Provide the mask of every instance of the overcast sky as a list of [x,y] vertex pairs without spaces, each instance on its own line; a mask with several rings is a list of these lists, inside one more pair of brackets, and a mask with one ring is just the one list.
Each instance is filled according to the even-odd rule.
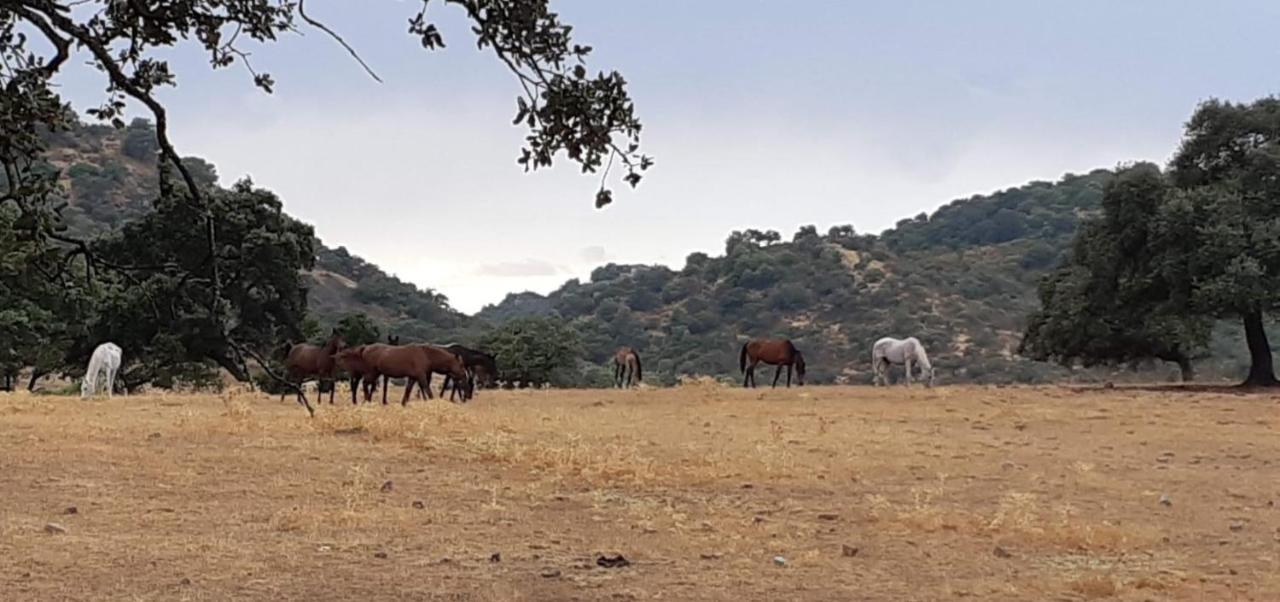
[[[314,225],[326,244],[344,247],[406,280],[445,292],[455,306],[470,313],[517,290],[545,292],[606,262],[663,262],[679,268],[690,251],[719,253],[731,229],[774,228],[789,237],[798,226],[852,223],[859,231],[879,232],[896,221],[959,198],[1137,159],[1166,161],[1178,141],[1181,126],[1198,102],[1212,96],[1243,101],[1278,91],[1280,4],[1272,1],[955,1],[552,0],[579,42],[596,47],[591,67],[623,71],[645,126],[643,149],[658,161],[638,191],[616,191],[614,204],[599,212],[591,204],[598,180],[568,167],[525,175],[515,163],[524,131],[512,125],[517,84],[496,58],[478,51],[456,8],[436,5],[448,49],[428,54],[404,31],[417,0],[313,0],[308,12],[326,21],[354,44],[386,83],[375,83],[336,45],[314,31],[253,52],[255,68],[273,73],[278,83],[274,96],[257,92],[242,69],[209,72],[206,57],[188,48],[172,54],[180,86],[165,93],[178,151],[213,161],[226,185],[246,175],[280,195],[290,213]],[[99,102],[97,75],[83,69],[63,77],[66,93],[82,109]]]

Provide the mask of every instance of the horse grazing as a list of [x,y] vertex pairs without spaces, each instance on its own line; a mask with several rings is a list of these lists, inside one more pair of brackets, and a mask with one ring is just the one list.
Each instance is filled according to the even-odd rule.
[[740,354],[740,371],[744,373],[744,387],[756,387],[754,372],[758,363],[762,362],[777,366],[772,386],[776,387],[782,367],[787,366],[787,387],[790,387],[793,367],[798,377],[798,386],[804,386],[806,367],[805,361],[800,351],[788,339],[753,339],[743,345]]
[[889,372],[891,365],[904,365],[906,377],[905,383],[909,386],[912,379],[913,365],[919,364],[922,375],[927,374],[926,386],[931,387],[934,382],[934,370],[923,346],[918,339],[912,337],[902,340],[886,337],[875,342],[872,349],[873,384],[878,385],[882,383],[889,386]]
[[634,349],[628,346],[623,346],[616,351],[614,356],[615,372],[614,377],[615,385],[620,388],[628,388],[632,386],[634,376],[634,382],[638,385],[642,379],[642,366],[640,357]]
[[[414,345],[428,354],[431,370],[427,377],[428,385],[434,373],[445,375],[445,382],[440,394],[442,398],[446,387],[451,384],[450,398],[452,402],[458,395],[464,403],[472,397],[474,384],[472,373],[468,370],[463,356],[447,348],[433,345]],[[426,390],[429,398],[430,391]]]
[[87,398],[97,394],[100,375],[104,377],[104,384],[107,398],[111,398],[113,393],[116,375],[121,365],[122,349],[113,343],[108,342],[100,345],[93,351],[81,388],[81,398]]
[[[285,359],[285,367],[286,379],[299,385],[308,378],[315,377],[322,381],[333,379],[337,366],[336,355],[346,346],[345,342],[335,329],[324,346],[303,343],[290,346]],[[330,404],[334,402],[335,387],[330,387]],[[281,393],[281,401],[285,394]]]
[[[472,396],[477,382],[484,387],[493,387],[496,383],[498,373],[495,356],[485,352],[469,348],[459,344],[451,344],[443,347],[443,348],[461,358],[468,374],[468,397]],[[447,374],[439,395],[443,396],[446,389],[452,382],[452,377]]]

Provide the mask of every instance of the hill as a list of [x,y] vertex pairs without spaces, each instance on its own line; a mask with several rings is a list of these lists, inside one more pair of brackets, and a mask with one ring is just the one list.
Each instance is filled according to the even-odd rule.
[[[1132,375],[1098,370],[1075,371],[1025,360],[1015,354],[1027,314],[1036,307],[1036,285],[1047,269],[1057,264],[1066,251],[1079,221],[1099,209],[1103,186],[1114,174],[1107,169],[1083,175],[1067,175],[1056,182],[1037,182],[987,195],[954,201],[931,214],[903,220],[880,235],[859,234],[850,226],[838,226],[821,235],[813,226],[801,228],[789,242],[773,231],[734,232],[726,241],[724,255],[691,254],[681,270],[645,265],[608,265],[595,270],[587,283],[573,279],[547,296],[523,292],[479,313],[482,320],[499,321],[518,315],[556,314],[571,322],[583,335],[589,362],[604,365],[618,345],[631,345],[643,351],[650,382],[673,383],[682,375],[708,375],[737,380],[737,348],[750,336],[783,336],[793,339],[806,354],[812,383],[870,383],[870,345],[881,336],[916,336],[926,344],[943,382],[1030,383],[1067,379],[1167,379],[1175,372],[1165,366],[1147,366]],[[1203,359],[1197,368],[1203,378],[1236,377],[1247,364],[1237,333],[1225,324],[1214,341],[1214,359]],[[591,377],[607,381],[607,376],[596,370]]]
[[[869,347],[880,336],[917,336],[928,346],[943,382],[1028,383],[1066,379],[1165,379],[1175,372],[1161,365],[1129,376],[1096,370],[1077,371],[1026,361],[1015,354],[1026,316],[1036,305],[1035,288],[1043,273],[1061,260],[1080,221],[1099,209],[1103,185],[1114,175],[1107,169],[950,202],[933,213],[906,219],[879,235],[857,233],[852,226],[836,226],[824,233],[804,226],[787,242],[777,232],[752,230],[731,233],[720,256],[692,253],[679,271],[663,266],[609,264],[595,270],[588,281],[571,280],[549,295],[515,293],[471,318],[451,308],[445,295],[404,282],[342,247],[333,249],[316,240],[316,267],[308,274],[310,315],[323,327],[349,314],[366,314],[385,329],[415,340],[473,340],[485,329],[519,316],[560,316],[581,332],[585,354],[580,384],[608,385],[608,364],[615,347],[628,344],[642,350],[649,382],[671,384],[684,375],[706,375],[737,380],[737,349],[748,336],[778,335],[795,339],[808,358],[811,383],[869,383]],[[108,231],[146,212],[157,193],[154,130],[149,122],[138,120],[121,130],[89,124],[51,135],[48,161],[61,169],[70,207],[63,213],[74,232],[82,235]],[[1237,377],[1247,364],[1235,325],[1224,325],[1197,369],[1202,378]],[[203,183],[218,183],[217,168],[197,157],[184,159]]]
[[[136,120],[122,130],[100,125],[80,125],[69,131],[50,134],[48,162],[63,170],[63,183],[69,205],[63,214],[72,232],[82,236],[89,236],[116,228],[148,211],[151,199],[157,195],[156,146],[153,125],[145,120]],[[424,290],[397,278],[341,247],[333,249],[316,240],[316,268],[309,273],[308,305],[312,316],[324,327],[336,323],[342,316],[354,313],[365,314],[385,328],[418,340],[439,340],[451,338],[461,332],[469,322],[468,317],[451,308],[446,297],[430,289]],[[218,175],[214,166],[196,157],[183,158],[202,184],[218,184]]]

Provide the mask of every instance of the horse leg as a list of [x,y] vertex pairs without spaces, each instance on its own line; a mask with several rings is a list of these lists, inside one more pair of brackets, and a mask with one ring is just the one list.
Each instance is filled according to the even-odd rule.
[[771,388],[775,388],[778,381],[781,373],[782,366],[780,363],[775,370],[775,377],[772,383]]
[[389,377],[384,375],[382,379],[383,392],[382,395],[382,401],[383,405],[387,405],[387,391],[389,388]]
[[[402,406],[407,406],[410,397],[416,381],[416,379],[410,378],[406,378],[405,390],[402,399]],[[385,388],[384,393],[385,395]]]
[[749,365],[744,372],[744,376],[743,387],[745,388],[749,387],[749,384],[751,380],[753,369],[754,371],[754,365]]
[[790,389],[791,384],[793,365],[788,363],[787,368],[787,377],[786,386]]
[[910,387],[912,383],[912,378],[913,364],[911,358],[904,359],[905,386]]
[[109,369],[106,372],[106,396],[108,399],[112,399],[114,380],[114,372]]

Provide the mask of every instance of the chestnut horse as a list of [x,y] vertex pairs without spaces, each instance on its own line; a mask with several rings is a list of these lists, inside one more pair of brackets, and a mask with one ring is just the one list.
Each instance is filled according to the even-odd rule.
[[[285,373],[288,380],[299,385],[308,378],[315,377],[321,381],[327,380],[332,381],[337,365],[335,355],[345,347],[345,342],[335,329],[332,333],[330,339],[322,346],[304,343],[292,345],[288,350],[285,362]],[[335,387],[330,387],[330,403],[333,404]],[[284,399],[283,393],[280,400]]]
[[761,362],[777,366],[772,386],[776,387],[782,366],[787,366],[787,386],[790,387],[793,366],[798,377],[798,385],[803,387],[806,367],[803,355],[788,339],[753,339],[742,346],[740,354],[740,370],[745,374],[743,387],[756,385],[754,374],[755,367]]
[[642,379],[642,367],[640,357],[632,347],[624,346],[617,350],[614,357],[615,371],[614,379],[616,387],[623,388],[630,388],[634,381],[637,386]]
[[[441,348],[425,345],[394,346],[383,344],[371,344],[339,354],[339,361],[355,373],[366,383],[364,391],[365,401],[371,401],[373,389],[380,378],[404,378],[408,380],[401,404],[406,406],[415,383],[428,399],[433,398],[430,389],[430,377],[433,372],[440,372],[454,378],[458,384],[450,398],[461,393],[465,397],[465,391],[461,388],[466,382],[466,372],[461,359]],[[383,405],[387,403],[387,387],[383,386]]]
[[[390,378],[407,378],[406,386],[402,400],[402,405],[407,405],[415,383],[421,388],[429,388],[428,376],[431,372],[430,362],[426,354],[412,346],[395,346],[380,344],[366,345],[360,355],[366,370],[363,377],[366,381],[376,383],[380,377],[385,381]],[[387,386],[383,387],[383,404],[387,404],[386,393]],[[371,401],[371,391],[366,389],[365,401]]]

